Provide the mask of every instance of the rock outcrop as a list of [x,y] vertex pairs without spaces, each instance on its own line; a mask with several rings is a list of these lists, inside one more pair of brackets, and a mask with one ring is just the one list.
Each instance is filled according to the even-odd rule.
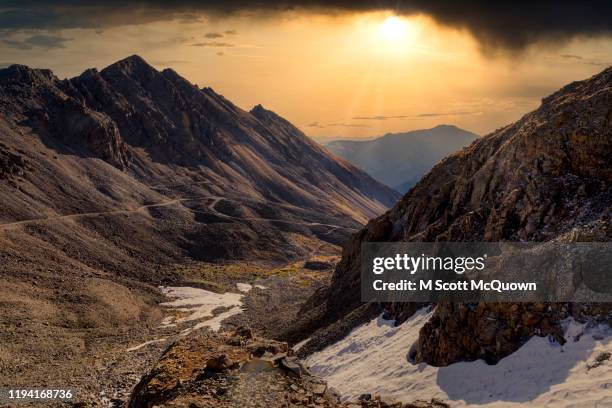
[[0,143],[0,180],[10,180],[14,178],[24,176],[27,171],[29,170],[30,166],[24,156],[10,149],[4,144]]
[[21,65],[13,65],[0,71],[0,110],[8,117],[24,118],[23,123],[30,127],[43,138],[57,138],[59,142],[77,154],[91,154],[104,160],[123,170],[129,161],[129,155],[127,147],[123,142],[115,122],[104,113],[94,110],[76,99],[69,97],[63,89],[68,82],[61,81],[48,70],[37,70]]
[[293,356],[293,351],[286,344],[254,336],[249,329],[241,328],[234,331],[217,334],[209,333],[187,336],[170,345],[158,362],[134,389],[129,404],[130,408],[149,408],[155,406],[170,406],[179,408],[212,407],[261,407],[370,408],[449,408],[444,402],[437,400],[406,403],[390,402],[379,396],[365,394],[356,402],[342,402],[339,394],[321,379],[312,375],[299,359]]
[[[440,162],[387,213],[371,221],[345,245],[342,259],[335,271],[330,289],[317,294],[306,313],[316,317],[319,327],[333,323],[359,307],[361,243],[372,241],[543,241],[555,239],[570,241],[609,241],[612,236],[612,67],[591,78],[570,84],[543,100],[541,106],[518,121],[474,142],[470,146]],[[514,351],[534,334],[559,336],[558,319],[568,315],[585,315],[585,305],[485,304],[472,305],[438,304],[430,322],[422,329],[420,338],[412,353],[415,360],[437,365],[481,358],[492,363]],[[384,306],[401,322],[414,311],[414,304],[392,304]],[[586,308],[599,317],[610,319],[609,310],[596,306]]]

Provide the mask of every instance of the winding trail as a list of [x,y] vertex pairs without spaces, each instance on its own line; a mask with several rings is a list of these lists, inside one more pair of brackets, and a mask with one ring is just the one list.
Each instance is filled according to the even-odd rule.
[[[1,224],[0,225],[0,230],[5,230],[22,226],[55,221],[67,220],[108,215],[113,215],[137,213],[152,208],[169,206],[179,204],[183,202],[191,201],[212,200],[207,207],[210,212],[219,217],[228,219],[267,222],[274,222],[312,227],[318,226],[331,228],[331,230],[322,235],[327,235],[338,229],[344,229],[350,231],[356,231],[357,229],[350,227],[338,225],[313,222],[312,223],[256,217],[239,217],[231,216],[220,212],[214,207],[222,200],[231,200],[231,199],[214,195],[182,198],[173,199],[168,201],[143,205],[133,209],[125,209],[106,211],[82,213],[78,213],[31,219]],[[206,212],[194,210],[186,207],[190,211],[196,213],[206,213]]]
[[181,199],[174,199],[166,202],[143,205],[134,209],[128,209],[105,211],[98,212],[78,213],[54,216],[43,218],[39,218],[31,219],[8,223],[0,224],[0,229],[8,229],[12,227],[15,227],[43,222],[55,221],[67,219],[76,219],[86,217],[91,217],[107,215],[122,214],[126,214],[140,212],[146,209],[156,207],[162,207],[177,204],[183,201],[194,200],[196,198],[185,198]]

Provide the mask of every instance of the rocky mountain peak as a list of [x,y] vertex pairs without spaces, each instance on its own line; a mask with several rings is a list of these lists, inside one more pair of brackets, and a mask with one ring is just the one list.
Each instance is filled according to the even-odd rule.
[[52,82],[57,81],[57,79],[51,70],[31,68],[27,66],[15,64],[0,70],[0,81],[3,85],[18,84],[27,84],[31,86],[39,86],[51,83]]
[[262,104],[256,104],[250,111],[251,114],[259,118],[263,118],[271,114],[272,114],[276,115],[271,111],[264,108]]
[[307,139],[302,131],[301,131],[290,122],[271,110],[264,108],[260,103],[251,109],[249,113],[259,120],[263,124],[276,130],[281,134],[285,134],[288,139]]
[[436,126],[432,129],[445,130],[461,130],[461,129],[454,125],[450,124],[440,124]]
[[265,123],[269,123],[276,122],[280,124],[293,126],[291,123],[273,111],[265,108],[260,104],[254,106],[250,111],[251,114],[261,121]]
[[99,71],[95,68],[88,68],[78,77],[83,79],[99,75]]
[[608,88],[612,86],[612,66],[611,66],[587,80],[573,82],[563,87],[549,96],[542,99],[542,104],[540,109],[545,109],[554,108],[554,105],[559,105],[572,102],[577,98],[586,96],[595,92],[605,92]]
[[[432,241],[545,241],[556,239],[609,241],[612,237],[612,86],[612,70],[608,69],[586,80],[572,83],[546,98],[538,109],[514,123],[477,140],[469,146],[441,161],[426,175],[387,213],[373,220],[345,246],[342,259],[335,271],[330,292],[311,301],[322,312],[316,319],[329,322],[339,321],[360,306],[360,282],[361,242]],[[476,307],[464,307],[451,304],[441,304],[436,307],[434,315],[421,331],[421,336],[415,351],[415,361],[423,361],[435,365],[445,365],[461,360],[485,359],[494,362],[514,351],[534,334],[557,336],[559,315],[542,305],[481,304]],[[414,312],[414,304],[400,303],[386,305],[392,316],[401,322]],[[551,308],[568,311],[573,307]]]
[[102,71],[109,72],[120,72],[127,76],[136,75],[144,73],[149,73],[158,72],[155,68],[150,65],[141,57],[137,55],[132,55],[116,62],[107,67]]
[[[270,111],[260,107],[251,115],[209,88],[200,89],[171,69],[158,71],[140,57],[133,55],[100,70],[90,69],[77,77],[60,81],[49,70],[36,70],[21,66],[14,66],[0,71],[0,113],[25,123],[50,146],[68,151],[83,157],[99,158],[121,170],[128,170],[147,180],[157,171],[165,174],[167,165],[201,170],[205,178],[213,180],[217,191],[224,191],[229,185],[250,199],[286,202],[306,208],[317,207],[334,217],[348,210],[360,223],[395,202],[399,195],[356,168],[334,158],[287,121]],[[334,203],[348,199],[354,203],[339,212]],[[332,195],[337,197],[321,201],[321,195]]]

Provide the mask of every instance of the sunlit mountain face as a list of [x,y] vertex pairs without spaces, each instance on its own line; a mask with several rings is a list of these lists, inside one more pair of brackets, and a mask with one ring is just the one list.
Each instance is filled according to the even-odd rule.
[[589,77],[611,62],[612,42],[607,35],[611,26],[600,6],[587,11],[570,4],[546,8],[542,4],[505,7],[485,3],[466,9],[420,2],[396,2],[387,8],[383,2],[328,2],[313,7],[313,2],[294,2],[289,5],[242,2],[154,2],[89,2],[83,5],[72,2],[6,2],[0,9],[0,66],[16,63],[51,69],[62,78],[77,75],[87,68],[105,66],[128,55],[139,54],[159,69],[169,66],[198,86],[210,86],[245,109],[260,102],[292,121],[309,136],[328,140],[340,138],[359,139],[381,134],[433,127],[441,123],[455,125],[482,135],[516,119],[537,106],[541,97],[573,79]]

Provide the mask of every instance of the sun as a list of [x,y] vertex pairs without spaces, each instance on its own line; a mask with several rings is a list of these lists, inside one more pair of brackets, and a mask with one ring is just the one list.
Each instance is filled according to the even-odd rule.
[[393,42],[401,40],[405,37],[407,32],[408,26],[407,22],[403,20],[397,16],[388,16],[383,22],[380,26],[380,31],[383,36],[388,40]]

